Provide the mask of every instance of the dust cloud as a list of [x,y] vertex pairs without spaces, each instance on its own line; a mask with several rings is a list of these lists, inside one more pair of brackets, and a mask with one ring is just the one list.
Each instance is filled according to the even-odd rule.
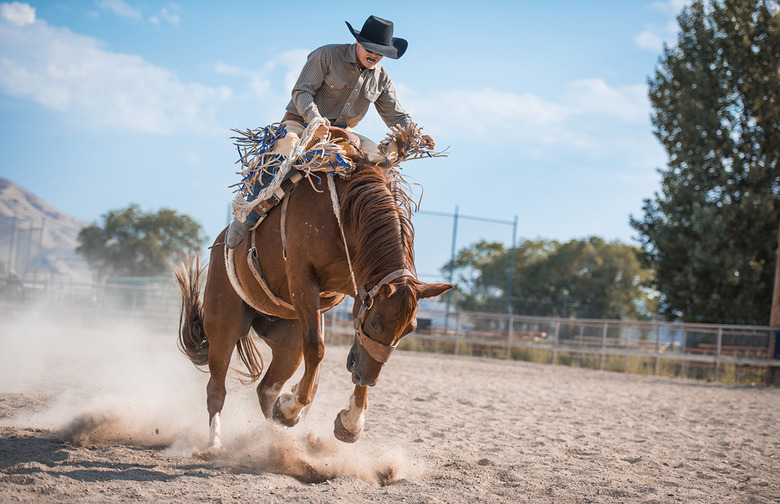
[[[161,457],[192,457],[194,452],[205,447],[208,433],[208,416],[205,405],[205,391],[208,375],[195,368],[176,346],[176,327],[151,330],[126,319],[111,320],[97,319],[86,324],[48,319],[40,313],[28,313],[0,320],[0,394],[18,394],[41,403],[34,408],[25,409],[22,417],[0,418],[0,424],[50,429],[64,440],[77,446],[124,445],[158,448]],[[422,464],[409,459],[402,449],[394,449],[362,439],[353,446],[336,441],[332,433],[333,420],[340,409],[346,406],[351,388],[347,377],[323,378],[318,394],[307,418],[297,426],[288,429],[266,421],[260,410],[253,386],[242,386],[234,372],[229,380],[222,422],[224,451],[209,463],[218,466],[230,466],[247,470],[288,475],[305,482],[319,482],[341,477],[355,477],[379,486],[422,474]],[[260,342],[266,364],[271,356]],[[300,369],[287,386],[297,382]],[[338,359],[328,365],[338,367]],[[336,384],[335,390],[325,390]]]

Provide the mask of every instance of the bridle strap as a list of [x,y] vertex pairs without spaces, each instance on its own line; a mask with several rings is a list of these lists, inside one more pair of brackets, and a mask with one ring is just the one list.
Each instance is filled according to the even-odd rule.
[[363,331],[363,324],[367,311],[373,306],[374,298],[377,294],[382,286],[404,276],[417,277],[413,271],[404,268],[396,270],[386,275],[368,292],[362,286],[358,294],[361,302],[361,306],[357,315],[354,320],[354,325],[356,333],[355,344],[361,347],[375,360],[383,364],[387,362],[398,342],[392,345],[387,345],[372,339]]
[[359,325],[356,329],[355,344],[363,348],[369,355],[372,359],[384,365],[389,359],[398,344],[390,345],[386,345],[370,338],[362,329]]
[[373,301],[379,290],[383,285],[388,284],[394,280],[403,276],[409,276],[416,278],[415,273],[405,268],[396,270],[386,275],[369,291],[367,292],[364,287],[361,287],[358,294],[361,301],[361,306],[357,318],[355,319],[356,327],[359,322],[361,326],[367,312],[373,305]]

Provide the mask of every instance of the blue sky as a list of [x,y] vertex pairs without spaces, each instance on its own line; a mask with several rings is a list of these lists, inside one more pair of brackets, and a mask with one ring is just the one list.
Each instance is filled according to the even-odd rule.
[[[421,212],[415,216],[418,272],[431,281],[450,256],[454,220],[424,212],[458,214],[511,222],[517,217],[517,238],[570,240],[592,235],[633,244],[629,216],[641,217],[642,202],[660,188],[656,169],[665,166],[666,155],[651,132],[647,84],[666,42],[676,41],[676,16],[686,2],[678,0],[460,2],[456,1],[332,2],[162,2],[123,0],[68,1],[0,3],[0,175],[37,194],[64,212],[91,223],[107,211],[138,203],[145,211],[168,207],[195,217],[212,240],[226,224],[236,168],[230,128],[256,128],[279,120],[307,53],[323,44],[352,42],[344,20],[358,29],[371,13],[395,21],[395,35],[409,40],[409,49],[402,59],[381,61],[394,80],[402,106],[449,154],[447,158],[409,161],[402,168],[408,179],[423,186]],[[512,225],[460,218],[455,246],[460,249],[482,238],[511,243]],[[373,108],[357,130],[379,141],[387,132]]]

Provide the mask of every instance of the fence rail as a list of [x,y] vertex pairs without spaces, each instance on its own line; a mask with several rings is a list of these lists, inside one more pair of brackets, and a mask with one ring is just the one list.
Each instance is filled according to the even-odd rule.
[[[780,328],[753,326],[675,323],[671,322],[575,319],[466,312],[447,313],[443,311],[421,310],[418,316],[418,330],[406,337],[401,348],[457,354],[516,359],[562,365],[570,365],[595,369],[692,378],[737,383],[764,383],[769,368],[780,368],[775,342],[780,339]],[[351,324],[351,313],[337,309],[326,315],[326,330],[333,341],[350,342],[354,335]]]
[[[774,327],[610,320],[568,319],[468,312],[448,312],[437,305],[424,305],[418,313],[418,329],[402,340],[401,349],[512,359],[605,370],[682,377],[736,383],[764,383],[769,368],[780,368],[780,328]],[[22,286],[8,282],[0,282],[0,314],[45,306],[48,312],[56,314],[58,323],[91,323],[100,319],[109,320],[125,317],[158,329],[175,331],[178,324],[180,305],[180,294],[170,279],[139,279],[109,282],[102,284],[26,283]],[[325,338],[330,342],[351,344],[354,337],[350,302],[338,306],[324,315]]]

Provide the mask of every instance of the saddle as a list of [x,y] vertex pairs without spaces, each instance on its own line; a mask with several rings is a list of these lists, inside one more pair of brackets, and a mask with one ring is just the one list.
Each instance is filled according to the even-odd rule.
[[[282,203],[280,222],[280,229],[282,244],[282,256],[287,259],[286,219],[288,196],[305,176],[304,170],[294,167],[284,176],[282,181],[273,191],[270,196],[258,202],[253,210],[259,215],[259,219],[249,232],[250,244],[246,260],[250,270],[267,297],[275,305],[294,312],[294,307],[288,302],[280,298],[271,290],[266,281],[260,265],[256,243],[256,230],[273,208]],[[343,154],[352,159],[365,156],[360,148],[360,140],[355,134],[342,128],[330,127],[330,139],[343,150]],[[262,309],[251,300],[241,284],[235,272],[234,251],[228,247],[224,247],[226,267],[230,281],[234,289],[245,302],[258,312],[265,313]],[[332,290],[320,294],[321,302],[328,304],[336,304],[346,296]],[[321,165],[335,162],[331,158],[337,154],[328,155],[323,151],[316,163]],[[263,186],[269,186],[276,179],[272,178]]]
[[[253,210],[260,216],[258,222],[250,229],[255,230],[262,222],[270,211],[281,202],[291,193],[304,176],[304,172],[297,168],[292,168],[285,176],[281,183],[269,197],[257,203]],[[346,157],[353,159],[365,157],[360,145],[360,139],[355,133],[342,128],[330,126],[330,139],[343,150]],[[320,164],[336,164],[344,161],[333,159],[337,154],[329,154],[321,153],[316,161]],[[270,185],[272,179],[262,185]],[[309,154],[305,148],[304,152]],[[317,156],[315,153],[312,157]]]

